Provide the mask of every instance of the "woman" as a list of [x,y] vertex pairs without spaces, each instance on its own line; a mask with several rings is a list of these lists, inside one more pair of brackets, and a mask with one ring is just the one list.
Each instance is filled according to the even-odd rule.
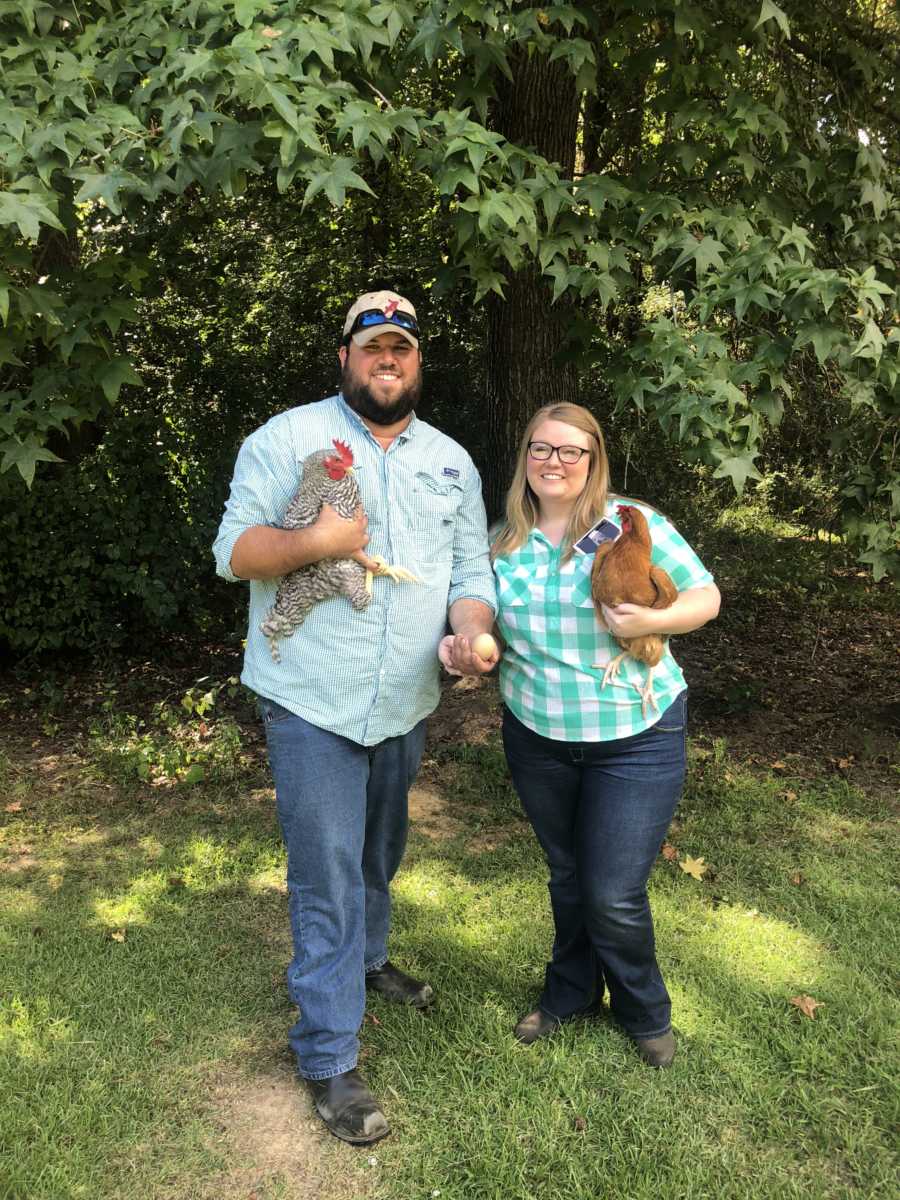
[[687,633],[716,617],[721,599],[712,577],[667,519],[643,504],[653,542],[652,561],[668,572],[680,594],[670,607],[659,610],[626,604],[596,612],[590,588],[593,554],[573,546],[604,518],[619,523],[608,492],[609,468],[602,433],[592,413],[575,404],[557,404],[539,410],[527,427],[507,501],[507,519],[492,543],[498,590],[498,626],[506,645],[500,668],[504,747],[516,790],[548,860],[555,941],[536,1008],[520,1019],[513,1032],[520,1042],[531,1044],[573,1018],[597,1013],[606,987],[612,1013],[649,1066],[669,1067],[675,1054],[668,994],[658,967],[646,884],[681,793],[685,769],[685,680],[668,648],[652,678],[656,712],[640,698],[648,668],[628,657],[618,675],[603,686],[604,667],[621,649],[613,637]]

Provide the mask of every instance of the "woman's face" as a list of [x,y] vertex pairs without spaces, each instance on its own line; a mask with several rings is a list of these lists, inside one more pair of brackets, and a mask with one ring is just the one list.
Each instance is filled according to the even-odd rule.
[[[557,505],[574,504],[584,489],[589,473],[592,453],[596,452],[596,443],[590,435],[578,428],[557,420],[548,419],[538,425],[530,439],[532,449],[527,453],[526,468],[527,482],[539,503],[552,502]],[[552,451],[549,460],[536,460],[531,452],[536,442],[555,447],[574,447],[591,452],[581,455],[577,463],[567,463],[560,461],[558,450]]]

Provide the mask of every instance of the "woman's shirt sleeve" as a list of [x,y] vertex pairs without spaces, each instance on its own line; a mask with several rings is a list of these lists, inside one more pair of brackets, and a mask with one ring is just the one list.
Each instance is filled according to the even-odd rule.
[[714,579],[694,550],[667,518],[661,514],[651,511],[646,513],[653,545],[651,562],[666,571],[679,592],[713,583]]

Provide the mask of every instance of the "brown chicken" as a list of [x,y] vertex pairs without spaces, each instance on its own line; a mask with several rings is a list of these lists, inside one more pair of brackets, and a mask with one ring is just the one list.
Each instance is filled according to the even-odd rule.
[[[669,575],[651,562],[652,544],[646,519],[641,511],[634,506],[622,504],[617,509],[623,533],[613,542],[605,542],[598,547],[592,568],[591,585],[592,594],[599,611],[601,603],[611,608],[625,602],[659,609],[669,607],[679,594]],[[642,713],[646,719],[649,707],[658,710],[652,691],[654,669],[664,655],[666,640],[663,636],[650,634],[638,637],[615,639],[624,651],[610,661],[606,667],[601,687],[617,677],[622,663],[629,656],[642,662],[649,668],[644,687],[634,684],[642,698]]]

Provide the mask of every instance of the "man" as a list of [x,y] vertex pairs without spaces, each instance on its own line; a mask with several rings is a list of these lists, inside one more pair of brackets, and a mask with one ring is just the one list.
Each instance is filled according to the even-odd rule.
[[[226,510],[214,548],[218,573],[227,580],[250,579],[250,618],[242,680],[259,695],[287,857],[293,958],[288,970],[288,992],[301,1011],[289,1039],[320,1116],[334,1135],[353,1144],[368,1145],[390,1132],[384,1113],[356,1069],[366,988],[400,1002],[423,1008],[432,1000],[431,988],[403,973],[388,960],[389,886],[406,846],[408,789],[418,768],[424,741],[424,719],[439,701],[437,645],[453,669],[480,674],[494,666],[472,654],[470,642],[493,625],[495,599],[480,481],[468,454],[458,444],[416,418],[414,410],[422,389],[417,317],[411,302],[391,291],[363,294],[347,312],[340,353],[342,392],[326,400],[284,411],[250,436],[240,450]],[[370,568],[367,550],[412,571],[421,584],[375,579],[371,604],[359,613],[341,596],[316,604],[294,636],[280,642],[281,663],[274,662],[259,627],[275,598],[279,577],[320,559],[354,557]],[[350,521],[326,505],[313,525],[297,531],[277,527],[297,488],[302,461],[313,451],[330,448],[335,438],[350,445],[364,508]],[[448,617],[453,634],[443,639]]]

